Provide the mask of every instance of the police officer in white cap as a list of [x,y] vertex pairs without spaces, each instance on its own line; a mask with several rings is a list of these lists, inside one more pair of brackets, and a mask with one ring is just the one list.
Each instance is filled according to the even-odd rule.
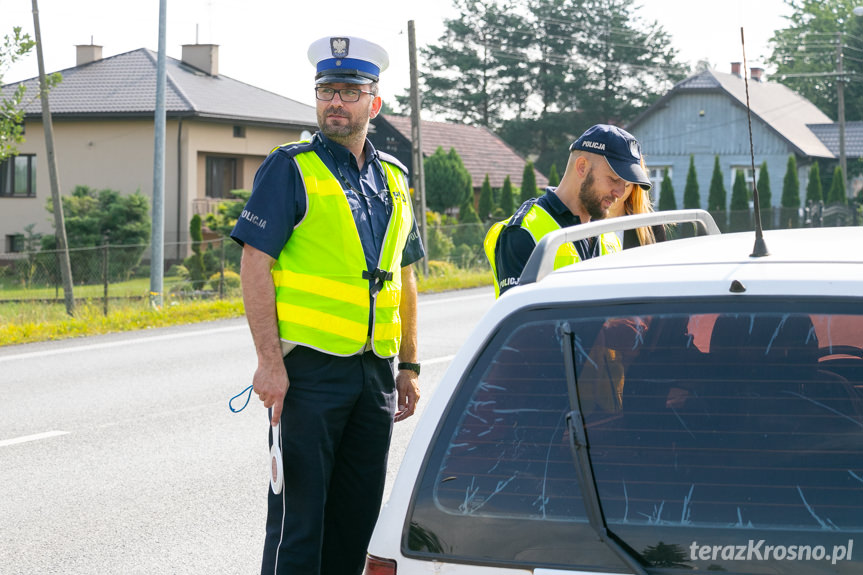
[[316,66],[315,85],[319,131],[309,140],[287,144],[274,149],[258,170],[251,196],[231,235],[243,245],[242,280],[246,314],[259,360],[253,378],[254,391],[270,411],[272,438],[281,449],[284,482],[271,488],[261,574],[360,574],[382,498],[392,424],[413,415],[419,397],[416,322],[416,286],[411,265],[424,256],[411,207],[406,168],[393,157],[375,150],[366,136],[370,119],[379,114],[378,77],[388,64],[387,52],[376,44],[356,37],[341,36],[321,38],[309,47],[309,60]]

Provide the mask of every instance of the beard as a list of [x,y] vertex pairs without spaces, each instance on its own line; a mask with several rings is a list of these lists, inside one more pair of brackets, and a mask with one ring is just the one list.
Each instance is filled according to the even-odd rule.
[[[368,123],[366,118],[350,113],[347,109],[342,106],[335,106],[331,105],[317,112],[317,117],[319,128],[324,135],[336,142],[345,145],[361,138],[365,138]],[[336,113],[343,117],[335,121],[326,117],[332,113]]]
[[590,216],[592,220],[601,220],[606,218],[608,214],[608,210],[602,207],[602,203],[603,199],[598,191],[594,187],[594,183],[593,168],[591,167],[587,175],[581,185],[578,196],[583,208]]

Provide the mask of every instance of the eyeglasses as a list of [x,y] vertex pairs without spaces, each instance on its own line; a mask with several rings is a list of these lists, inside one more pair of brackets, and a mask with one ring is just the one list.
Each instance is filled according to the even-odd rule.
[[332,101],[337,93],[338,94],[342,102],[352,103],[357,102],[363,93],[373,95],[373,92],[353,88],[343,89],[335,89],[327,87],[315,87],[316,99],[323,101]]

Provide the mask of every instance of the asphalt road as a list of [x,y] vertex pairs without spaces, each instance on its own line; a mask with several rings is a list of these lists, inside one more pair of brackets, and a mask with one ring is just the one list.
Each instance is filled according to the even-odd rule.
[[[0,575],[63,574],[257,574],[263,540],[268,482],[267,411],[254,397],[247,410],[235,415],[228,408],[228,399],[250,383],[256,357],[244,318],[209,323],[63,341],[0,348]],[[424,400],[432,394],[453,355],[494,300],[490,288],[420,296],[419,345],[423,371],[420,381]],[[387,493],[419,416],[396,425],[391,455]]]

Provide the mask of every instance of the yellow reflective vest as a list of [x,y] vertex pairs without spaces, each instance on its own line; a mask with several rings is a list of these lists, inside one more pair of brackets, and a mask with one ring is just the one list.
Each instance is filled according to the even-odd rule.
[[[378,260],[378,270],[368,270],[363,249],[353,216],[342,186],[314,151],[298,153],[294,158],[299,168],[307,196],[307,208],[303,220],[295,227],[289,240],[283,248],[272,271],[275,287],[279,337],[284,341],[310,347],[333,355],[348,356],[362,352],[368,340],[370,306],[374,306],[371,340],[373,352],[380,357],[392,357],[398,353],[401,339],[401,323],[399,313],[401,290],[401,256],[413,223],[405,172],[393,164],[382,162],[393,207]],[[370,275],[375,276],[375,289],[370,290]]]
[[[548,233],[562,228],[551,215],[535,202],[525,214],[520,225],[530,233],[536,244]],[[496,298],[500,296],[500,289],[498,273],[495,258],[495,250],[499,236],[505,226],[510,224],[512,217],[492,225],[484,240],[484,250],[492,268]],[[557,269],[581,261],[578,253],[573,243],[567,242],[560,247],[556,253],[553,268]],[[618,235],[611,232],[599,235],[600,247],[600,256],[621,251],[622,247]]]

